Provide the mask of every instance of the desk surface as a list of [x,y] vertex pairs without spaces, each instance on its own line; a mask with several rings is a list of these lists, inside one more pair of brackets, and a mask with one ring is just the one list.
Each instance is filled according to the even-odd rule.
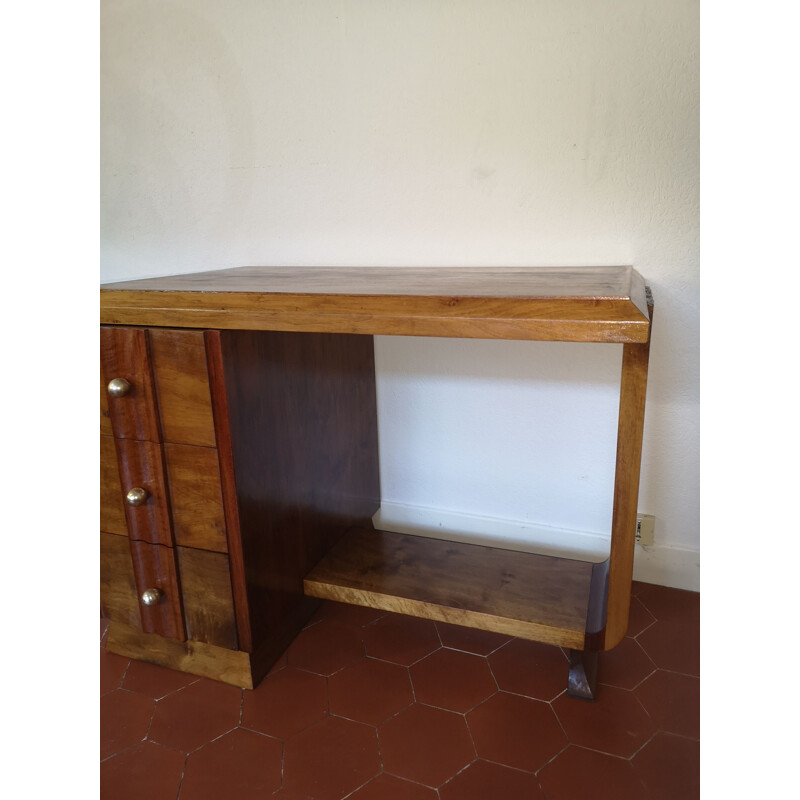
[[650,324],[644,280],[631,266],[612,267],[548,268],[400,267],[246,267],[101,285],[101,323],[113,324],[205,328],[572,341],[639,343],[648,341]]

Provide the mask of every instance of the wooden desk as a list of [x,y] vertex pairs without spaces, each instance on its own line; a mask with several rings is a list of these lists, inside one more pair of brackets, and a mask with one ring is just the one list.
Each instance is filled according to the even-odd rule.
[[[597,652],[616,646],[627,631],[653,299],[640,275],[630,267],[554,268],[244,268],[110,284],[101,287],[101,600],[109,625],[108,650],[247,687],[256,685],[325,598],[510,634],[570,648],[569,692],[592,698]],[[622,343],[623,353],[610,558],[599,564],[372,530],[371,518],[380,506],[373,335],[394,335]]]

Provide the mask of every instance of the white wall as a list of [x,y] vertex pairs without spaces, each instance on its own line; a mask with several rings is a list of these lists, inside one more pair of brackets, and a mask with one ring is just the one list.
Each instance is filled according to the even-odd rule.
[[[633,264],[653,287],[656,304],[639,510],[656,515],[656,548],[637,551],[637,577],[692,589],[699,587],[699,329],[698,0],[285,0],[104,0],[102,7],[102,280],[109,281],[251,264],[316,265],[560,265]],[[562,540],[591,554],[610,526],[620,349],[615,346],[377,338],[383,514],[398,526],[463,527],[553,547],[553,527],[576,532]]]

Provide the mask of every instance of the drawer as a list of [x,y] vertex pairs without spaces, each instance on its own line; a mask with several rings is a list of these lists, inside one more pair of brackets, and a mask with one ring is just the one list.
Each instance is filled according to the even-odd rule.
[[142,329],[101,327],[101,365],[102,385],[106,387],[107,406],[113,432],[116,437],[157,442],[161,440],[153,376],[149,354],[148,331]]
[[100,435],[100,528],[104,532],[127,536],[126,519],[122,488],[119,474],[115,444],[113,437],[106,435]]
[[164,449],[170,498],[173,538],[177,545],[227,553],[227,542],[218,456],[217,450],[213,448],[174,444],[165,444]]
[[163,450],[161,445],[153,442],[124,439],[115,439],[120,479],[129,539],[171,546],[173,541]]
[[201,331],[158,329],[149,329],[148,334],[151,360],[157,388],[157,400],[163,441],[211,447],[216,446],[204,336]]
[[180,576],[186,632],[190,640],[203,642],[230,649],[237,649],[236,622],[231,588],[229,559],[226,554],[181,547],[176,547]]
[[172,548],[140,541],[130,541],[129,543],[142,629],[145,633],[155,633],[165,637],[184,641],[185,637],[181,599],[175,553]]
[[101,616],[141,629],[141,618],[129,542],[126,537],[100,532],[100,590]]

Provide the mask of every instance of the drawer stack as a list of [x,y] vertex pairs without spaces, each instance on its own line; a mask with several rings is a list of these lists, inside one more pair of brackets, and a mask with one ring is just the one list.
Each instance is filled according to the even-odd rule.
[[148,645],[152,661],[172,663],[163,653],[196,654],[196,642],[232,651],[237,649],[237,630],[232,596],[224,509],[204,337],[201,331],[122,327],[102,327],[101,336],[101,611],[116,624],[115,634]]

